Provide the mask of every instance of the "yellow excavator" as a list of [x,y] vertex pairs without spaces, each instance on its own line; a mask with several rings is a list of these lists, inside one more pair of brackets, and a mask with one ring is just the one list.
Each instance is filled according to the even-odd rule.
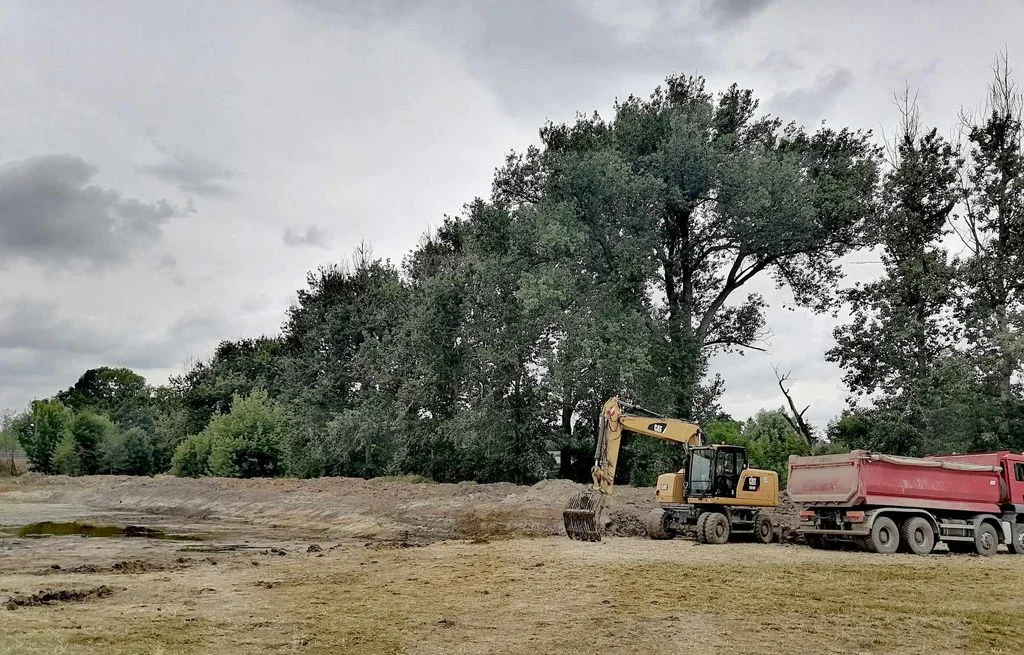
[[774,471],[749,468],[745,447],[722,444],[707,445],[700,427],[693,423],[657,415],[613,397],[604,404],[599,423],[599,432],[592,471],[593,482],[592,489],[581,492],[572,497],[563,513],[566,534],[573,540],[601,541],[602,511],[612,490],[623,432],[627,432],[681,444],[686,450],[684,468],[677,473],[665,473],[658,477],[655,493],[659,506],[647,516],[647,532],[652,539],[670,539],[678,535],[694,533],[697,542],[718,544],[726,543],[734,535],[752,535],[756,542],[770,543],[774,535],[774,527],[766,509],[778,507],[778,474]]

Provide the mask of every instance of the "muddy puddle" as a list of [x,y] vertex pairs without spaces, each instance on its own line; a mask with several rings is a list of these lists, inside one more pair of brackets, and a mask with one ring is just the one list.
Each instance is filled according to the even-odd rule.
[[203,541],[206,536],[198,534],[171,533],[143,526],[133,525],[120,526],[116,525],[102,525],[79,522],[39,522],[18,527],[4,528],[0,530],[5,534],[21,538],[43,538],[57,536],[78,536],[94,538],[139,538],[181,541]]

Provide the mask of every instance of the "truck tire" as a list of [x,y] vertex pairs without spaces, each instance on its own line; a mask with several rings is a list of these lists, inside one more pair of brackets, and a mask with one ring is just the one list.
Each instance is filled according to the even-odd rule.
[[675,533],[665,527],[665,521],[668,515],[662,508],[655,508],[648,514],[646,524],[648,535],[651,539],[659,540],[670,539],[674,538]]
[[915,516],[907,519],[902,523],[900,533],[902,545],[911,553],[922,555],[928,554],[933,550],[935,543],[935,534],[930,523],[924,517]]
[[1012,542],[1010,545],[1010,550],[1014,553],[1024,555],[1024,523],[1014,523],[1012,526]]
[[711,512],[706,512],[699,515],[696,525],[695,532],[695,537],[698,543],[707,543],[707,539],[705,531],[708,520],[711,516]]
[[984,556],[993,556],[997,554],[999,542],[999,536],[995,527],[988,522],[979,524],[975,531],[975,549],[978,554]]
[[774,527],[770,518],[767,514],[759,513],[755,519],[754,524],[754,531],[753,535],[756,543],[769,544],[774,540]]
[[704,530],[706,542],[719,545],[727,543],[729,539],[731,528],[729,521],[725,514],[718,512],[710,512],[706,521]]
[[868,541],[869,549],[873,552],[888,554],[897,552],[900,544],[900,536],[895,521],[885,516],[877,518],[873,524],[870,536],[866,541]]

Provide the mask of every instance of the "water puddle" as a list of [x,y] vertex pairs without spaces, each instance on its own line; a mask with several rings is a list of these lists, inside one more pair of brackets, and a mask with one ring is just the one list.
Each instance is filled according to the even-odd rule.
[[132,525],[121,526],[111,525],[99,525],[77,522],[41,522],[13,528],[4,528],[3,531],[20,538],[38,538],[54,536],[74,536],[111,538],[134,537],[153,539],[181,541],[203,541],[203,536],[192,534],[176,534],[142,526]]

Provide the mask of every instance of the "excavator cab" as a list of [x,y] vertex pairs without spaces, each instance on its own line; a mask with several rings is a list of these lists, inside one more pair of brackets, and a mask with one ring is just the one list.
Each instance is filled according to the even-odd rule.
[[741,446],[716,445],[690,449],[687,460],[688,479],[686,481],[684,492],[687,497],[696,498],[719,497],[735,497],[741,473],[747,468],[747,450]]

